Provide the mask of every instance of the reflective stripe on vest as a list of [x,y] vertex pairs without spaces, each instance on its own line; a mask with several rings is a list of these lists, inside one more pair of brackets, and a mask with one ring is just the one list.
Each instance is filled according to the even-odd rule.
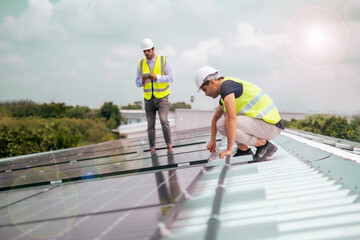
[[[170,88],[169,83],[158,83],[155,81],[149,80],[148,79],[143,87],[144,97],[144,98],[148,100],[151,99],[151,98],[153,94],[155,98],[162,98],[170,94]],[[154,63],[153,71],[151,72],[145,58],[139,61],[139,70],[140,74],[151,73],[155,74],[156,75],[166,75],[165,70],[165,68],[166,56],[156,56],[155,65]]]
[[[268,95],[258,87],[253,84],[239,79],[233,78],[227,78],[222,79],[221,85],[224,81],[228,81],[228,80],[240,83],[243,85],[243,91],[242,95],[235,99],[236,113],[238,115],[243,115],[248,116],[254,118],[262,119],[268,123],[275,124],[279,122],[281,118],[275,105]],[[225,104],[223,99],[221,99],[223,111],[225,114],[226,112]]]

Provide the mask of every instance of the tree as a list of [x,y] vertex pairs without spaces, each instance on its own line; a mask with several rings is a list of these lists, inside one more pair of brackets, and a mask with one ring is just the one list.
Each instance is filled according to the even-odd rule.
[[81,134],[78,133],[80,132],[72,133],[70,128],[66,127],[61,127],[57,132],[56,136],[56,140],[55,145],[56,149],[62,149],[67,148],[76,147],[78,143],[81,139],[82,138]]
[[318,115],[312,115],[307,117],[303,120],[297,120],[293,119],[290,121],[286,121],[286,127],[292,128],[324,135],[348,140],[360,142],[360,115],[354,117],[352,121],[349,124],[349,120],[345,117],[338,116]]
[[121,107],[122,109],[131,110],[142,109],[142,102],[140,101],[136,101],[132,104],[128,104],[127,106],[123,106]]
[[106,103],[101,110],[78,106],[74,107],[70,106],[66,106],[62,103],[38,104],[31,101],[17,101],[13,102],[0,103],[0,158],[47,151],[80,146],[114,140],[119,136],[108,130],[119,126],[121,116],[118,107],[111,103]]
[[76,107],[68,107],[66,115],[67,117],[72,118],[84,119],[91,110],[89,107],[82,107],[77,105]]
[[112,102],[105,102],[101,108],[100,111],[100,115],[106,119],[109,124],[108,128],[115,128],[119,126],[122,118],[118,106],[113,104]]
[[42,151],[40,144],[42,140],[42,136],[39,135],[30,129],[23,125],[21,125],[20,128],[14,129],[10,128],[7,126],[0,126],[0,157],[7,157],[20,155],[34,153]]
[[355,115],[357,116],[354,116],[350,124],[351,126],[351,130],[349,134],[348,133],[348,138],[351,142],[352,141],[360,142],[360,115]]
[[172,111],[176,111],[174,110],[178,108],[181,109],[191,109],[191,105],[187,104],[184,102],[178,102],[171,104],[170,102],[169,106],[169,110]]
[[326,119],[321,129],[321,134],[337,138],[348,139],[348,133],[351,127],[348,123],[348,121],[346,117],[331,116],[330,118]]
[[67,108],[64,103],[54,103],[54,102],[47,104],[48,103],[41,104],[41,105],[29,100],[21,100],[15,101],[10,102],[0,103],[0,107],[5,110],[7,116],[16,118],[34,116],[34,117],[49,118],[60,118],[65,116]]
[[0,106],[6,114],[7,116],[16,117],[21,117],[34,116],[38,115],[39,111],[39,105],[29,100],[19,100],[17,101],[12,101],[2,102],[1,101]]
[[65,116],[66,114],[66,108],[65,103],[55,103],[53,102],[49,104],[42,104],[40,107],[40,116],[43,118],[60,118]]

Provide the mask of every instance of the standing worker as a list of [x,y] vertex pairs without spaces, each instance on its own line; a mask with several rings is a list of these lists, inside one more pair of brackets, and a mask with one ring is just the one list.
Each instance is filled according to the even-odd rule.
[[239,148],[234,156],[251,155],[253,154],[249,146],[255,146],[257,150],[253,161],[262,161],[276,153],[277,147],[268,141],[276,138],[285,127],[284,123],[281,118],[275,105],[268,95],[263,92],[260,88],[253,84],[236,78],[219,76],[218,71],[212,67],[205,66],[197,70],[195,77],[195,82],[198,88],[204,92],[206,96],[217,98],[220,94],[221,98],[211,123],[211,139],[207,147],[211,153],[215,153],[217,130],[222,135],[227,137],[227,149],[219,153],[219,159],[231,153],[232,155],[234,140]]
[[169,61],[166,56],[155,55],[154,43],[149,39],[145,38],[141,44],[141,48],[145,56],[146,57],[139,61],[137,71],[136,85],[143,88],[145,108],[148,126],[147,129],[150,148],[151,152],[155,152],[155,130],[156,112],[158,111],[162,128],[164,139],[168,149],[172,149],[170,126],[168,119],[169,104],[168,97],[170,93],[170,88],[169,83],[173,81],[173,76]]

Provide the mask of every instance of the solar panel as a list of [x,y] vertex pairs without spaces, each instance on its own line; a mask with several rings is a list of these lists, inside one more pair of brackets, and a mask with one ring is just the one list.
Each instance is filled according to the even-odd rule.
[[64,158],[53,163],[48,164],[49,160],[45,158],[41,161],[33,162],[26,168],[23,167],[25,160],[21,159],[19,164],[15,162],[10,171],[3,171],[0,176],[0,190],[7,190],[11,188],[16,188],[38,186],[48,185],[52,183],[74,181],[93,178],[98,178],[150,171],[157,169],[163,169],[165,168],[207,163],[208,155],[206,148],[206,139],[199,137],[191,137],[187,134],[187,140],[176,139],[173,150],[174,160],[171,164],[166,159],[166,149],[158,149],[159,164],[156,168],[152,165],[150,152],[139,148],[135,151],[130,148],[119,154],[91,157],[85,157],[82,155],[78,155],[78,159],[74,161],[74,155],[71,155],[70,159]]
[[[206,138],[193,133],[185,132],[184,134],[178,133],[174,139],[174,146],[172,150],[164,149],[160,140],[159,148],[154,154],[148,151],[146,144],[124,148],[107,150],[104,145],[100,148],[74,150],[45,154],[38,158],[29,156],[17,159],[10,165],[2,163],[3,171],[0,173],[2,202],[0,208],[0,236],[7,238],[18,238],[23,237],[37,239],[41,238],[64,239],[87,239],[91,238],[106,239],[110,237],[118,239],[141,239],[151,235],[159,221],[165,216],[178,200],[181,195],[193,182],[196,176],[203,171],[203,166],[208,160],[209,153],[205,150]],[[4,170],[11,166],[11,171]],[[139,228],[139,219],[141,219],[141,227]],[[50,164],[54,159],[56,163]],[[131,142],[141,141],[138,139]]]
[[[157,223],[166,213],[169,207],[174,203],[181,193],[191,182],[196,174],[201,171],[201,167],[176,169],[136,175],[132,176],[126,176],[96,181],[81,182],[77,183],[70,183],[52,188],[30,198],[28,198],[0,210],[0,231],[7,227],[8,229],[15,226],[28,235],[41,238],[46,237],[53,237],[66,231],[74,237],[72,231],[76,231],[74,225],[79,224],[84,221],[100,221],[104,223],[104,229],[113,223],[114,218],[119,219],[124,218],[119,225],[117,229],[122,227],[129,230],[126,224],[133,226],[131,221],[142,219],[142,230],[145,224],[150,224],[149,229],[153,229]],[[15,191],[9,194],[8,198],[12,203],[14,198],[18,198],[19,191]],[[52,232],[44,231],[44,229],[52,229]],[[101,229],[105,232],[111,230]],[[145,236],[150,233],[145,231]],[[71,225],[71,229],[66,228]]]

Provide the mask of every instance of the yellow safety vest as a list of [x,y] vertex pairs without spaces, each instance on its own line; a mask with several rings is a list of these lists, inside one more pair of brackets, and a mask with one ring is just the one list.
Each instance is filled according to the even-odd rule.
[[[143,87],[144,97],[147,100],[151,99],[152,95],[156,98],[162,98],[170,94],[170,88],[169,83],[158,83],[149,79],[148,79]],[[152,73],[156,75],[166,75],[165,70],[165,66],[166,56],[156,56],[155,65],[154,63],[153,71],[151,72],[146,60],[146,58],[140,60],[138,65],[140,74],[151,73]]]
[[[254,118],[262,119],[268,123],[275,124],[279,122],[281,118],[276,107],[274,103],[268,95],[263,92],[260,88],[253,84],[239,79],[226,77],[222,80],[221,84],[228,80],[243,84],[243,91],[242,95],[235,99],[236,113],[238,115],[243,115],[248,116]],[[222,108],[224,113],[226,113],[226,109],[225,106],[224,101],[221,97]]]

